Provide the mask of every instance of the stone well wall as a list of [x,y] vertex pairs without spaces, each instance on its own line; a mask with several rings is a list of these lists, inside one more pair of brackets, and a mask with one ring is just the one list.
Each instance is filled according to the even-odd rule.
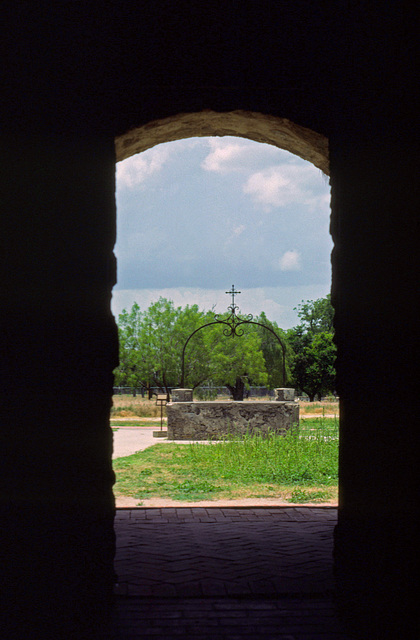
[[250,401],[244,402],[238,401],[226,402],[171,402],[166,405],[168,419],[167,423],[168,435],[168,440],[199,440],[220,439],[229,433],[239,435],[274,432],[284,434],[295,423],[299,422],[299,405],[295,402],[254,402]]

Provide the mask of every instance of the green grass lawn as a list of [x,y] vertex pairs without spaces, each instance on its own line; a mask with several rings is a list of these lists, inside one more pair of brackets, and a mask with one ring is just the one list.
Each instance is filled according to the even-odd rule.
[[295,430],[284,437],[272,434],[267,438],[248,436],[243,439],[234,438],[211,444],[158,444],[134,455],[114,460],[114,468],[117,480],[114,491],[116,495],[129,496],[139,500],[156,497],[187,501],[245,498],[275,498],[293,502],[326,502],[336,499],[338,476],[338,421],[334,419],[317,418],[300,422],[300,431]]

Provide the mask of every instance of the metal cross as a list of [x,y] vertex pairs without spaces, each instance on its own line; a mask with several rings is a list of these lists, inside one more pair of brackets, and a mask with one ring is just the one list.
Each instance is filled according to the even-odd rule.
[[224,292],[227,294],[232,296],[232,303],[230,308],[231,308],[233,312],[236,308],[235,303],[235,294],[239,294],[242,292],[238,291],[235,291],[234,285],[232,285],[232,289],[230,291]]

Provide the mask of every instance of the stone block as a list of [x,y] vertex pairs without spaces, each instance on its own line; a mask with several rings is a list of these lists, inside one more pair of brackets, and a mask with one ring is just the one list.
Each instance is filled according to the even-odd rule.
[[278,401],[282,401],[293,402],[294,400],[295,393],[295,389],[291,388],[276,388],[275,391],[275,400]]
[[172,402],[176,403],[179,402],[192,402],[193,400],[193,390],[191,389],[187,389],[180,388],[176,389],[173,389],[172,392],[171,398]]
[[265,435],[272,433],[284,434],[295,424],[299,422],[299,404],[294,402],[209,402],[172,402],[167,405],[167,427],[169,440],[215,440],[225,438],[228,434],[243,436],[247,434],[257,434]]

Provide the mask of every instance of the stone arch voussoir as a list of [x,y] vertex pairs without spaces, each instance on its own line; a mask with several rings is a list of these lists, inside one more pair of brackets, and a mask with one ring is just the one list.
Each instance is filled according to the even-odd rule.
[[247,138],[254,141],[273,145],[288,151],[312,163],[325,174],[329,175],[328,139],[321,134],[296,124],[290,120],[260,113],[244,111],[217,112],[208,110],[196,113],[184,113],[153,121],[129,131],[116,138],[116,161],[121,161],[161,143],[193,137],[218,136],[234,136]]

